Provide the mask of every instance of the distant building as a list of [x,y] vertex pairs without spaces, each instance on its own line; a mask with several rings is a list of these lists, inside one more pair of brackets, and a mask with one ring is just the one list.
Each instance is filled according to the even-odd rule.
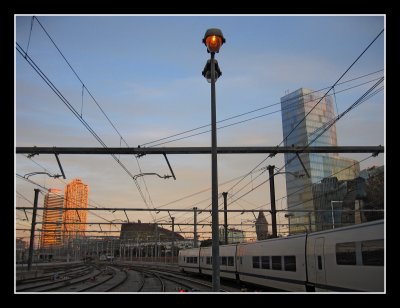
[[[226,244],[240,243],[245,241],[244,231],[232,228],[228,228],[228,233],[227,231],[228,239],[228,243]],[[225,228],[220,228],[219,231],[219,240],[224,243],[225,239]]]
[[[284,153],[285,160],[286,180],[288,210],[290,211],[289,222],[290,233],[303,233],[311,225],[311,231],[315,231],[317,227],[316,223],[317,217],[315,211],[316,207],[313,201],[312,185],[328,177],[334,176],[341,180],[349,180],[358,177],[359,169],[359,163],[351,159],[339,157],[337,153],[302,153],[298,156],[294,153]],[[332,97],[328,96],[322,98],[324,94],[305,88],[301,88],[281,98],[282,123],[284,146],[337,146],[334,104]],[[308,173],[309,178],[306,174],[303,164]],[[303,174],[303,177],[293,176]]]
[[384,173],[384,166],[372,166],[372,167],[365,169],[361,170],[360,173],[360,177],[364,178],[365,180],[369,180],[368,179],[379,175]]
[[[55,188],[51,188],[45,196],[44,201],[43,221],[40,244],[40,248],[48,248],[53,246],[62,245],[62,225],[63,211],[64,199],[61,190]],[[60,223],[58,224],[45,224],[47,223]],[[61,208],[55,211],[53,208]]]
[[16,262],[19,263],[25,261],[25,260],[27,257],[27,243],[21,239],[20,238],[16,238]]
[[[83,183],[80,179],[74,179],[67,185],[65,189],[64,200],[64,209],[73,208],[77,208],[88,209],[88,197],[89,189],[88,185]],[[81,237],[85,236],[86,224],[78,224],[81,223],[86,223],[87,219],[87,210],[81,210],[72,210],[64,211],[63,218],[64,225],[63,228],[64,239]],[[69,223],[78,223],[76,224],[67,224]]]
[[177,256],[179,249],[183,249],[189,247],[193,247],[193,241],[186,241],[184,237],[177,233],[164,228],[160,227],[155,223],[141,223],[139,219],[138,223],[126,223],[121,225],[120,241],[121,240],[127,241],[132,240],[132,244],[141,247],[146,247],[145,256],[155,256],[170,255]]
[[158,242],[159,241],[170,241],[173,239],[173,235],[175,235],[174,241],[178,241],[186,239],[178,233],[170,231],[170,230],[160,227],[156,224],[152,223],[141,223],[140,221],[137,223],[125,223],[121,225],[121,229],[120,238],[122,240],[127,239],[131,239],[139,243],[150,242],[154,242],[156,238]]
[[317,231],[335,228],[343,226],[361,223],[367,221],[362,210],[364,201],[366,196],[365,187],[365,179],[360,177],[350,180],[345,180],[341,181],[334,177],[333,177],[323,179],[320,183],[313,184],[312,188],[315,210],[316,208],[316,218],[315,225]]
[[364,200],[363,209],[366,210],[364,214],[366,221],[370,221],[384,218],[384,212],[383,212],[385,204],[384,203],[385,199],[384,170],[384,166],[380,166],[378,167],[374,166],[360,171],[360,176],[365,179],[365,189],[366,195]]
[[268,238],[268,223],[262,211],[260,211],[257,219],[255,223],[257,238],[257,240],[263,240]]

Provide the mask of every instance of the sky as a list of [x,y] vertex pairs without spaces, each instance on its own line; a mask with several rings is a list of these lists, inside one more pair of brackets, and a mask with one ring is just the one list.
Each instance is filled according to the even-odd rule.
[[[202,41],[207,28],[220,28],[227,41],[216,56],[222,75],[216,82],[217,121],[248,113],[218,124],[218,146],[277,146],[283,139],[280,106],[280,97],[302,87],[327,91],[385,27],[384,15],[234,16],[190,16],[156,15],[148,16],[78,15],[40,15],[36,16],[70,64],[66,63],[36,19],[32,20],[32,15],[16,15],[15,20],[15,40],[108,147],[116,147],[159,146],[211,146],[211,132],[166,143],[160,143],[206,131],[204,128],[158,142],[150,142],[209,124],[211,120],[210,85],[201,74],[210,55]],[[211,155],[167,155],[177,180],[148,176],[138,178],[144,201],[134,182],[110,155],[58,155],[67,179],[54,179],[42,174],[28,178],[43,187],[64,189],[66,183],[77,177],[89,186],[89,207],[143,208],[187,208],[211,209]],[[102,147],[97,141],[16,50],[15,59],[15,147]],[[270,209],[269,183],[254,188],[268,178],[267,173],[255,172],[231,189],[239,180],[265,158],[267,154],[218,155],[219,194],[228,190],[228,209]],[[382,91],[345,115],[336,123],[338,145],[369,146],[385,145],[385,91]],[[335,87],[335,112],[343,112],[368,90],[385,72],[385,31],[339,81],[350,81]],[[20,153],[15,155],[15,173],[22,176],[31,172],[61,173],[54,155],[36,155],[30,159]],[[147,155],[137,159],[133,156],[116,155],[132,174],[148,173],[171,174],[162,155]],[[32,206],[36,186],[16,176],[15,181],[15,206]],[[145,212],[127,212],[130,221],[170,223],[170,217],[166,212],[154,213]],[[124,212],[89,212],[88,222],[126,221]],[[385,154],[370,159],[368,154],[341,154],[346,157],[361,160],[360,169],[385,164]],[[228,222],[245,231],[255,231],[253,226],[245,226],[255,219],[251,213],[228,215]],[[285,175],[275,175],[277,209],[286,209]],[[16,211],[16,229],[30,228],[31,212],[27,212],[28,222],[23,211]],[[193,213],[170,212],[176,223],[193,223]],[[269,165],[284,166],[283,154],[266,160],[258,169]],[[211,223],[209,211],[198,215],[198,222]],[[16,231],[16,237],[29,237],[29,231]],[[287,223],[283,213],[279,213],[278,223]],[[254,190],[234,203],[229,203],[253,188]],[[181,226],[177,231],[192,231],[191,226]],[[200,239],[211,238],[211,233],[200,233]],[[257,118],[224,128],[220,127],[248,119]],[[44,194],[40,194],[38,205],[43,206]],[[98,225],[91,225],[88,230],[99,230]],[[102,229],[119,230],[118,225]],[[205,227],[199,231],[206,232],[211,228]],[[267,221],[271,222],[270,215],[266,212]],[[284,232],[284,225],[277,229]],[[218,219],[223,222],[221,212]]]

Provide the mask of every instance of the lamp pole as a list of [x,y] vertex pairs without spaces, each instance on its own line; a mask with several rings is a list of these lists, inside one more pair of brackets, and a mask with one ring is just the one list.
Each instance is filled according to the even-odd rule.
[[219,256],[219,235],[218,202],[218,181],[217,158],[217,145],[216,122],[216,106],[215,83],[215,68],[214,57],[215,53],[211,51],[211,112],[212,134],[212,245],[213,267],[213,277],[212,282],[213,292],[218,292],[220,289],[220,279]]
[[212,256],[213,260],[212,267],[212,288],[213,292],[220,292],[220,279],[219,256],[219,233],[218,226],[219,228],[218,213],[218,181],[217,158],[217,144],[216,121],[216,101],[215,84],[216,80],[221,74],[218,65],[215,60],[215,53],[218,53],[220,48],[225,41],[225,40],[220,29],[213,28],[207,30],[203,39],[203,43],[207,46],[207,50],[211,55],[210,61],[207,63],[202,75],[211,81],[211,139],[212,181]]

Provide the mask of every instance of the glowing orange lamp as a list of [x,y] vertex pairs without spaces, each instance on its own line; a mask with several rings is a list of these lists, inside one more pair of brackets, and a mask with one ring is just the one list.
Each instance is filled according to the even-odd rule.
[[207,30],[203,39],[203,43],[207,46],[207,51],[210,53],[218,53],[220,48],[225,41],[225,38],[224,38],[221,30],[216,28],[212,28]]

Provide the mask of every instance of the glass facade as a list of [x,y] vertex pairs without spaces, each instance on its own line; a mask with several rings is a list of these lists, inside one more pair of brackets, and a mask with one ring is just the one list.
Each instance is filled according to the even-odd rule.
[[[43,220],[41,236],[40,243],[41,248],[48,248],[54,246],[61,245],[61,238],[63,210],[63,197],[61,191],[62,190],[51,188],[47,194],[45,195],[44,204]],[[62,208],[55,211],[53,208]],[[51,224],[45,224],[47,223],[53,223]],[[52,224],[54,223],[60,223],[58,224]]]
[[[317,230],[315,210],[317,209],[314,200],[312,185],[327,177],[334,176],[341,180],[352,179],[358,176],[359,166],[357,162],[350,159],[339,157],[337,153],[307,153],[299,154],[301,160],[310,176],[295,177],[295,175],[305,174],[304,169],[296,154],[286,152],[284,156],[287,172],[286,179],[288,210],[292,212],[289,218],[289,233],[300,233]],[[284,141],[284,146],[337,146],[336,125],[331,123],[335,121],[334,103],[330,96],[322,98],[323,93],[304,88],[301,88],[281,98],[282,122]],[[329,125],[332,125],[324,132]]]

